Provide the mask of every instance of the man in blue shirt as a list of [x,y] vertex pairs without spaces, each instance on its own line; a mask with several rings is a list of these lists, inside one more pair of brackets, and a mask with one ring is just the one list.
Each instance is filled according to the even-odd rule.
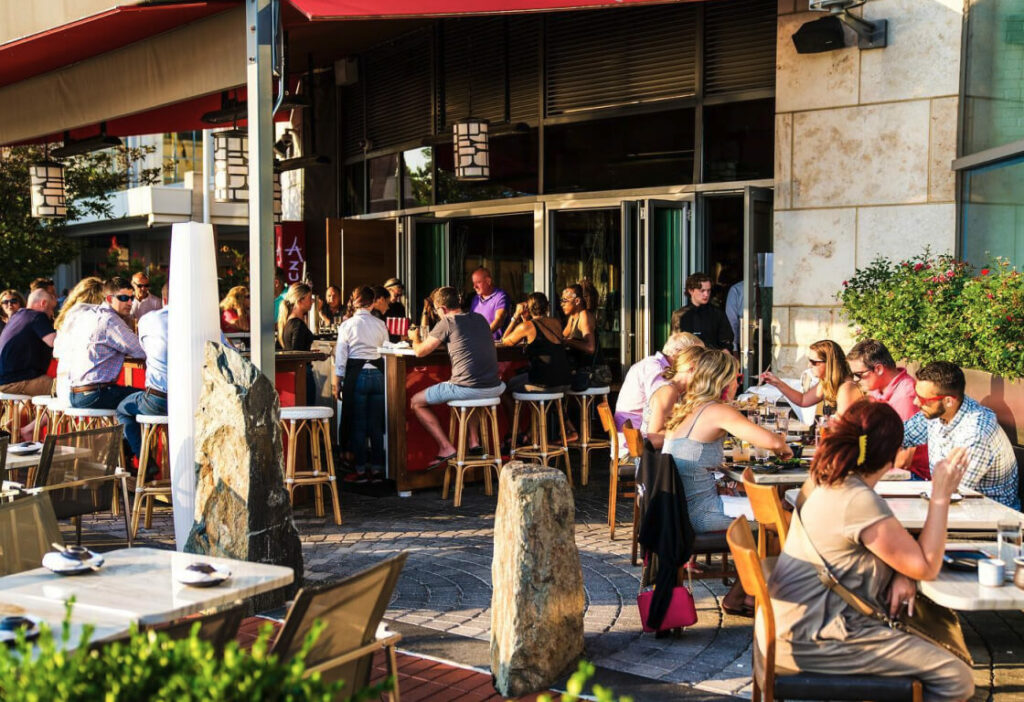
[[944,459],[954,447],[964,447],[967,451],[968,466],[960,486],[975,489],[990,498],[1016,510],[1021,509],[1018,488],[1018,467],[1011,443],[996,419],[995,413],[964,394],[965,380],[962,370],[955,364],[938,360],[922,367],[917,374],[915,405],[921,410],[905,421],[903,447],[911,447],[927,443],[929,460],[932,466]]
[[[141,430],[136,419],[137,415],[167,415],[167,363],[168,285],[164,284],[162,295],[163,307],[145,315],[138,321],[138,330],[139,340],[146,353],[146,389],[128,396],[117,406],[117,419],[124,427],[124,434],[133,454],[139,458],[141,451]],[[140,466],[140,473],[145,470],[146,479],[151,479],[155,474],[157,466],[152,453],[146,467]]]
[[46,289],[37,289],[30,293],[26,307],[14,313],[0,335],[0,392],[29,395],[49,395],[52,388],[53,378],[47,374],[52,357],[55,332],[53,325],[53,312],[56,300]]

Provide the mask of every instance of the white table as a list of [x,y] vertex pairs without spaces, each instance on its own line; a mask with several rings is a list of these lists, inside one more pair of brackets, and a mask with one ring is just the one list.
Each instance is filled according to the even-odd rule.
[[[42,450],[36,452],[31,454],[21,455],[13,453],[8,449],[5,462],[5,466],[7,470],[14,470],[35,467],[39,465],[41,458]],[[72,459],[78,454],[79,457],[91,455],[91,451],[87,449],[70,447],[71,446],[56,446],[52,460],[55,462]]]
[[[919,583],[919,591],[937,603],[957,610],[968,611],[991,610],[1024,610],[1024,592],[1009,581],[1001,587],[986,587],[978,584],[977,574],[973,572],[959,572],[943,567],[937,580]],[[995,556],[996,542],[953,542],[947,544],[947,550],[981,550]],[[1004,544],[1003,557],[1007,564],[1007,578],[1012,578],[1014,568],[1013,559],[1017,551],[1016,545]]]
[[[925,488],[930,489],[930,482],[908,480],[910,472],[901,470],[892,470],[885,474],[875,490],[882,494],[881,490],[885,489],[889,486],[896,486],[893,491],[916,496]],[[805,469],[779,470],[775,473],[765,472],[753,472],[755,484],[774,485],[801,485],[809,478],[809,470]],[[737,482],[742,482],[742,473],[746,466],[742,464],[725,464],[722,469],[724,473]],[[918,486],[915,492],[911,490],[910,485]]]
[[[61,576],[40,568],[0,578],[0,603],[24,607],[31,614],[62,604],[73,596],[76,598],[75,609],[82,617],[99,622],[136,622],[143,626],[164,623],[288,585],[294,580],[293,570],[287,567],[146,548],[118,549],[103,555],[106,562],[99,572],[75,576]],[[232,572],[231,578],[221,585],[208,588],[189,587],[177,582],[174,575],[193,562],[205,562],[224,567]]]

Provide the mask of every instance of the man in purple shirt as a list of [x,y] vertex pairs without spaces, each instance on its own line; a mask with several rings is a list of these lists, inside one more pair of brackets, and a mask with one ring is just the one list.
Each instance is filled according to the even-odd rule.
[[480,314],[487,320],[494,339],[498,341],[502,336],[506,320],[508,315],[507,311],[509,304],[508,297],[505,291],[494,287],[492,276],[488,269],[480,267],[473,272],[471,278],[475,294],[470,305],[470,311]]
[[67,358],[62,357],[62,362],[67,361],[71,388],[70,403],[74,408],[116,409],[122,400],[136,392],[135,388],[116,385],[126,357],[145,358],[146,354],[137,337],[123,319],[130,314],[133,296],[130,282],[117,276],[105,284],[105,303],[98,305],[83,305],[82,311],[76,315],[69,329],[61,328],[61,334],[69,334]]

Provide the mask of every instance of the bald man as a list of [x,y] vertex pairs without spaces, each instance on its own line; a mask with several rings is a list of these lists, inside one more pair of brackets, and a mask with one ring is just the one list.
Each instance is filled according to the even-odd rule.
[[50,394],[53,380],[47,373],[52,359],[55,332],[52,321],[56,300],[47,290],[40,288],[31,292],[26,307],[14,313],[0,335],[0,392],[35,396]]

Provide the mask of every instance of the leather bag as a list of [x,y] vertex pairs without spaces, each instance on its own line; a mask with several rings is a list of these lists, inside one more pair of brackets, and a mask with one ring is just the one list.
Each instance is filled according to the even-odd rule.
[[637,596],[637,604],[644,632],[663,631],[691,626],[697,622],[697,615],[694,601],[690,590],[684,586],[678,585],[672,589],[671,599],[666,613],[657,629],[648,626],[649,614],[654,593],[653,589],[642,590]]

